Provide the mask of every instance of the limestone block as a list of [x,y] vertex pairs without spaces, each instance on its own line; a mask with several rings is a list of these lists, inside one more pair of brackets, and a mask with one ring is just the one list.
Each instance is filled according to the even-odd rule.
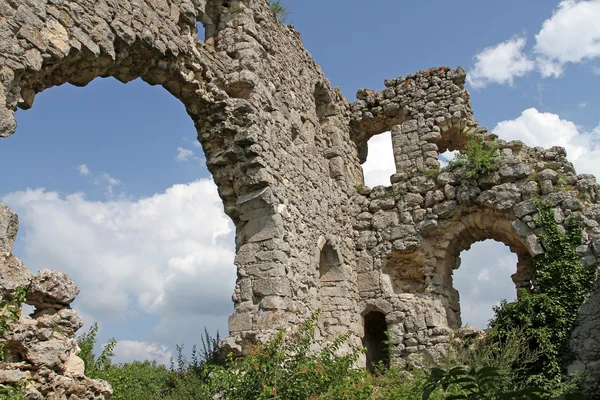
[[57,370],[61,369],[70,356],[76,350],[77,345],[74,339],[69,341],[52,339],[53,340],[44,341],[31,344],[27,350],[26,359],[37,367],[46,367],[53,370]]
[[228,325],[230,332],[251,331],[253,327],[252,316],[249,314],[234,314],[229,317],[228,321]]
[[76,297],[79,293],[79,290],[69,276],[62,272],[45,269],[39,272],[31,281],[31,285],[27,294],[26,303],[31,305],[40,309],[52,307],[58,308],[62,308],[69,305]]
[[379,271],[372,271],[368,272],[359,274],[357,279],[359,292],[374,292],[379,290],[379,285],[380,275]]
[[276,278],[263,278],[255,280],[253,286],[253,291],[255,295],[263,297],[271,295],[282,296],[289,296],[290,292],[289,281],[287,278],[281,277]]
[[83,377],[85,372],[85,366],[83,360],[76,355],[75,354],[71,354],[65,363],[63,368],[66,376],[77,377]]

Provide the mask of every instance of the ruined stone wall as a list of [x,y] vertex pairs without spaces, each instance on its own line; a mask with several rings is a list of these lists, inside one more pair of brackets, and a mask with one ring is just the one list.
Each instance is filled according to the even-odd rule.
[[[233,296],[235,310],[229,321],[230,335],[224,346],[241,354],[244,343],[265,338],[280,328],[296,324],[319,307],[324,309],[325,320],[320,334],[326,338],[348,329],[360,330],[360,316],[355,314],[355,282],[352,226],[348,212],[349,197],[362,176],[355,145],[349,137],[348,102],[329,83],[302,44],[298,33],[278,22],[266,1],[188,0],[105,1],[101,0],[31,0],[25,1],[0,0],[0,136],[6,137],[17,131],[14,116],[15,107],[26,109],[32,106],[36,94],[50,87],[68,83],[84,85],[97,77],[113,77],[126,82],[139,77],[150,84],[160,84],[184,104],[197,129],[209,168],[224,204],[224,208],[235,224],[238,278]],[[345,272],[339,278],[345,289],[344,296],[321,290],[318,264],[322,247],[333,248]],[[38,370],[28,351],[24,351],[22,369]],[[197,41],[196,22],[202,22],[206,28],[206,42]],[[58,375],[65,371],[65,365],[59,362],[51,367]],[[11,281],[3,261],[1,279]],[[47,396],[47,389],[38,381],[36,390]],[[72,345],[65,354],[69,357],[78,351]],[[358,335],[352,339],[352,346],[361,346]]]
[[[359,301],[358,308],[362,314],[374,308],[383,312],[391,332],[392,349],[402,364],[418,363],[421,356],[434,363],[442,358],[455,329],[461,326],[459,296],[452,284],[452,273],[460,264],[459,254],[476,242],[491,239],[504,243],[518,256],[516,271],[512,276],[516,288],[530,289],[532,274],[530,263],[532,257],[545,251],[538,238],[539,228],[535,222],[536,208],[533,198],[548,199],[553,206],[558,223],[566,230],[567,217],[577,215],[583,219],[584,237],[578,252],[584,265],[593,265],[600,260],[599,187],[593,175],[577,175],[563,148],[531,148],[519,141],[504,142],[478,124],[472,117],[468,92],[464,88],[465,71],[441,68],[428,70],[386,82],[386,89],[379,93],[369,90],[360,90],[352,107],[352,136],[361,147],[372,134],[390,130],[397,172],[390,177],[391,186],[359,189],[352,199],[351,214],[353,218],[356,238]],[[595,290],[582,308],[577,328],[573,335],[573,347],[579,359],[570,369],[584,371],[588,388],[597,387],[600,362],[598,282]],[[438,156],[447,150],[463,150],[468,133],[480,133],[486,141],[494,142],[500,150],[501,162],[498,171],[477,180],[466,179],[464,168],[440,169]]]
[[[387,81],[385,91],[361,90],[352,106],[332,87],[303,45],[299,33],[277,21],[265,0],[25,0],[0,0],[0,137],[17,133],[14,110],[32,107],[36,93],[68,82],[83,86],[97,77],[114,77],[124,82],[138,78],[162,86],[183,103],[195,126],[225,210],[236,226],[237,283],[233,294],[234,312],[229,321],[230,334],[223,346],[241,355],[247,342],[265,339],[279,328],[294,326],[318,308],[323,310],[318,332],[319,340],[328,340],[351,329],[350,347],[360,347],[364,332],[364,315],[373,310],[382,311],[392,331],[395,355],[409,363],[416,353],[435,361],[442,354],[452,329],[460,324],[458,296],[452,285],[452,269],[458,267],[458,254],[476,241],[491,238],[504,242],[520,257],[515,285],[526,287],[530,279],[529,258],[543,250],[537,240],[531,197],[537,195],[551,199],[562,222],[573,212],[585,216],[586,236],[580,252],[585,262],[595,262],[598,250],[598,186],[592,176],[576,176],[562,149],[532,149],[519,142],[498,142],[504,157],[500,172],[477,182],[465,180],[461,170],[437,173],[439,152],[462,149],[467,132],[477,131],[497,141],[473,120],[463,69],[438,68]],[[14,329],[16,333],[51,316],[56,323],[70,326],[62,337],[14,336],[10,344],[22,359],[16,363],[3,364],[1,383],[27,370],[35,377],[30,390],[44,396],[50,394],[49,381],[72,385],[71,364],[77,361],[73,335],[82,323],[68,307],[71,300],[50,301]],[[360,161],[368,158],[368,138],[391,129],[397,170],[388,188],[364,188]],[[13,289],[17,280],[11,272],[19,261],[10,254],[16,231],[15,217],[7,211],[0,220],[0,247],[6,255],[0,262],[0,283]],[[50,364],[38,363],[35,350],[52,339],[62,350]],[[110,395],[99,382],[85,381],[83,387],[99,399]],[[23,273],[30,288],[39,280],[58,273],[42,272],[36,277]],[[593,369],[597,354],[584,351],[582,366]],[[201,22],[206,29],[204,42],[197,40],[196,23]],[[71,399],[82,398],[77,393],[66,393]],[[44,309],[56,310],[50,316]]]

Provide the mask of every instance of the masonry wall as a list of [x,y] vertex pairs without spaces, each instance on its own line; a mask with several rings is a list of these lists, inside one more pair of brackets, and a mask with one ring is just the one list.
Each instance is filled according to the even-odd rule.
[[[530,264],[531,257],[546,251],[538,239],[539,228],[535,222],[536,210],[533,198],[551,201],[559,225],[565,230],[568,216],[580,216],[583,222],[584,236],[578,252],[584,265],[594,265],[600,260],[599,187],[594,175],[577,175],[563,148],[531,148],[519,141],[505,142],[478,125],[472,116],[468,92],[464,88],[464,69],[435,68],[385,82],[387,88],[379,93],[369,90],[359,91],[356,102],[352,104],[352,137],[361,148],[372,135],[391,130],[397,172],[390,177],[390,187],[360,188],[351,201],[356,241],[359,301],[358,312],[364,313],[374,309],[384,312],[392,334],[390,338],[398,362],[408,366],[420,362],[421,358],[434,363],[442,358],[455,329],[461,326],[459,296],[452,284],[452,273],[460,264],[459,253],[478,241],[491,239],[504,243],[519,257],[512,279],[516,288],[531,289],[532,272]],[[600,363],[597,282],[596,287],[582,308],[572,342],[579,359],[569,369],[584,373],[589,394],[596,393]],[[477,180],[467,179],[464,168],[440,169],[439,154],[447,150],[462,150],[470,133],[480,134],[486,141],[494,142],[500,151],[501,163],[498,171]]]
[[[145,0],[141,1],[67,0],[0,0],[0,137],[18,134],[13,111],[33,106],[36,93],[68,82],[82,86],[99,77],[114,77],[124,82],[137,78],[163,86],[184,104],[195,125],[225,211],[236,225],[237,281],[233,297],[235,309],[229,320],[230,335],[222,345],[240,356],[249,342],[265,340],[279,328],[295,326],[319,307],[323,310],[318,336],[321,343],[349,330],[353,333],[348,346],[360,347],[364,334],[363,317],[372,310],[381,311],[392,329],[396,360],[410,364],[418,353],[434,361],[442,355],[452,329],[460,324],[458,297],[452,286],[452,269],[458,266],[458,254],[477,240],[492,238],[503,242],[519,255],[519,270],[513,279],[518,287],[529,284],[528,258],[543,250],[537,240],[531,197],[537,195],[550,198],[562,219],[574,212],[584,215],[587,235],[580,251],[584,262],[595,262],[598,250],[598,187],[593,177],[575,174],[562,149],[532,149],[519,142],[498,142],[505,159],[499,173],[477,182],[464,180],[464,171],[436,173],[438,152],[462,149],[466,133],[475,131],[497,140],[473,119],[468,92],[464,89],[465,69],[436,68],[387,81],[385,91],[361,90],[352,106],[328,81],[302,44],[299,32],[278,22],[265,0]],[[42,398],[59,389],[69,398],[110,398],[110,392],[102,383],[87,381],[73,363],[79,363],[72,336],[81,324],[69,306],[71,299],[45,303],[14,327],[15,332],[40,321],[50,309],[57,324],[70,324],[70,329],[63,337],[15,336],[10,345],[21,356],[17,363],[2,364],[1,383],[26,371],[35,371],[28,389],[32,398]],[[363,188],[360,161],[368,157],[368,138],[391,129],[397,170],[388,188]],[[16,216],[4,209],[0,239],[4,256],[0,260],[0,286],[13,288],[18,280],[11,272],[18,263],[25,285],[33,288],[35,279],[10,252],[16,232]],[[579,346],[582,368],[597,371],[595,350]],[[59,358],[38,363],[35,353],[40,347]],[[204,24],[206,42],[197,40],[196,22]],[[572,191],[560,186],[557,171],[566,176]],[[83,392],[73,392],[74,378]],[[598,336],[589,328],[584,335]],[[10,289],[1,295],[10,299]]]

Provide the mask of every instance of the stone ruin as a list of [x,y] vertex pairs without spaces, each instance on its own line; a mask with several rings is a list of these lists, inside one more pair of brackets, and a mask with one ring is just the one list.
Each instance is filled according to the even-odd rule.
[[[491,238],[505,244],[518,256],[517,271],[512,277],[517,289],[531,287],[531,258],[545,250],[536,235],[534,196],[550,200],[561,225],[569,215],[581,215],[586,230],[579,251],[584,264],[595,264],[600,258],[600,187],[592,175],[577,175],[563,148],[531,148],[519,141],[504,142],[477,124],[473,117],[463,69],[435,68],[386,81],[384,91],[361,90],[352,105],[330,83],[304,47],[299,32],[278,22],[265,0],[0,0],[0,137],[8,137],[16,131],[15,110],[31,108],[36,94],[48,88],[68,83],[82,87],[97,77],[113,77],[123,82],[139,78],[152,85],[161,85],[184,104],[192,119],[225,210],[236,226],[237,281],[233,298],[235,309],[229,320],[230,335],[222,346],[242,355],[247,343],[265,339],[282,327],[294,327],[319,307],[323,311],[317,335],[321,343],[350,330],[350,348],[369,347],[363,366],[381,358],[381,333],[388,328],[395,360],[409,365],[418,356],[434,362],[443,354],[455,328],[461,324],[458,292],[452,286],[452,273],[459,265],[459,254],[475,242]],[[30,287],[26,302],[36,309],[30,316],[23,316],[6,338],[6,357],[0,368],[0,384],[27,378],[29,398],[108,399],[111,391],[106,383],[85,378],[74,335],[83,322],[69,306],[79,291],[66,275],[45,269],[34,276],[11,252],[17,229],[17,217],[2,205],[0,209],[0,295],[9,300],[18,284]],[[586,388],[592,393],[600,379],[600,280],[583,306],[572,340],[578,359],[571,367],[584,373]],[[476,132],[498,145],[503,158],[499,171],[476,181],[464,178],[464,170],[439,171],[438,155],[444,151],[464,149],[466,133]],[[368,157],[368,138],[391,130],[396,169],[388,187],[364,188],[361,164]],[[205,30],[205,40],[198,40],[198,22]]]

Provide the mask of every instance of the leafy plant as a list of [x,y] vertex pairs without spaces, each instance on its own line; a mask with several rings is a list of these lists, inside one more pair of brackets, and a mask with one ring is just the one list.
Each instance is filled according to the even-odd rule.
[[100,356],[96,358],[94,352],[94,348],[96,344],[98,329],[98,323],[94,322],[87,333],[81,334],[77,339],[77,343],[81,350],[79,356],[84,362],[85,369],[87,376],[94,378],[96,377],[96,372],[98,371],[107,369],[111,364],[111,360],[114,355],[114,349],[117,343],[115,339],[111,338],[104,347]]
[[468,179],[475,179],[493,172],[499,168],[500,164],[500,158],[496,144],[493,142],[486,142],[481,134],[471,133],[467,135],[467,142],[463,151],[459,152],[454,159],[450,161],[448,165],[450,168],[459,167],[466,167],[466,172],[465,177]]
[[291,13],[289,9],[286,5],[283,4],[281,0],[271,0],[270,2],[270,6],[278,20],[283,23],[285,24],[286,23],[288,18]]
[[[497,386],[498,380],[502,379],[502,375],[498,368],[492,367],[484,367],[479,369],[472,367],[459,366],[449,370],[445,370],[440,368],[433,368],[426,384],[423,390],[422,400],[428,400],[432,393],[440,389],[448,394],[444,400],[541,400],[548,399],[548,392],[542,388],[531,386],[512,391],[498,391]],[[563,395],[559,398],[568,399],[575,399],[580,397],[573,395]]]
[[316,312],[294,333],[287,337],[283,329],[264,345],[258,344],[252,347],[249,355],[238,361],[229,356],[227,365],[223,367],[208,367],[213,387],[212,393],[221,393],[223,398],[230,400],[254,399],[258,400],[275,399],[315,399],[322,395],[328,396],[342,388],[348,389],[359,378],[350,371],[362,351],[356,351],[337,358],[336,353],[349,338],[349,334],[338,337],[328,346],[316,355],[310,353],[315,331],[315,325],[320,312]]
[[425,173],[425,177],[426,176],[430,178],[435,178],[440,172],[441,171],[439,167],[429,168]]
[[504,339],[501,344],[489,339],[495,336],[490,327],[484,337],[456,339],[451,341],[446,357],[442,365],[447,368],[451,368],[466,365],[479,369],[486,367],[495,367],[501,375],[495,382],[496,390],[507,391],[526,387],[525,382],[520,382],[519,376],[527,373],[527,368],[522,364],[530,364],[536,362],[540,356],[539,351],[531,350],[528,346],[529,340],[524,329],[516,329],[504,332]]
[[[9,299],[0,301],[0,336],[2,340],[0,343],[0,359],[4,358],[6,334],[11,330],[11,325],[17,322],[20,318],[22,306],[27,294],[27,288],[23,286],[17,286],[14,293]],[[0,387],[0,400],[26,400],[27,397],[24,391],[24,382],[18,382],[13,384],[8,384],[3,387]]]
[[0,388],[0,400],[28,400],[28,397],[25,391],[24,386],[24,382],[17,382],[17,383]]
[[[10,299],[0,301],[0,337],[4,340],[6,334],[11,330],[11,324],[17,322],[21,314],[21,308],[27,294],[27,289],[22,286],[18,286]],[[3,357],[4,353],[4,341],[0,345],[0,357]]]

